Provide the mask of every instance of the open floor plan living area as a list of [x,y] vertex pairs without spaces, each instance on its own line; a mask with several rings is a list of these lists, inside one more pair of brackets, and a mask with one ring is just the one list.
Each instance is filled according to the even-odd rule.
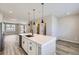
[[79,3],[0,3],[0,55],[79,55]]

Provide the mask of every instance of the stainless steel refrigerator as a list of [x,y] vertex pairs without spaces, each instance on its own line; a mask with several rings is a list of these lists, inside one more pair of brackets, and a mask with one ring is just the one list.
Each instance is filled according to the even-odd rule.
[[2,23],[0,23],[0,51],[4,50],[3,49],[3,36],[2,27]]

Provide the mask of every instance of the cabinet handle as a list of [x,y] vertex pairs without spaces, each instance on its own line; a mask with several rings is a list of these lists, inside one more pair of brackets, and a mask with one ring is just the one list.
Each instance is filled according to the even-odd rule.
[[32,50],[32,47],[30,45],[30,50]]

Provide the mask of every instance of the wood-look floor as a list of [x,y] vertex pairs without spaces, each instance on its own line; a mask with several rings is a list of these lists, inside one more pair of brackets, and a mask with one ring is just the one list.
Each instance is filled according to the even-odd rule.
[[79,44],[69,42],[58,40],[56,46],[56,54],[59,55],[79,55]]
[[[25,53],[19,46],[19,40],[17,39],[17,35],[7,35],[9,36],[5,36],[4,41],[5,45],[4,43],[4,49],[1,53],[0,51],[0,55],[25,55]],[[79,55],[79,44],[72,43],[64,41],[58,40],[56,43],[56,54],[59,55]]]
[[5,36],[4,41],[4,48],[3,52],[0,52],[1,55],[24,55],[25,53],[19,46],[19,42],[17,38],[17,35],[7,35],[9,36]]

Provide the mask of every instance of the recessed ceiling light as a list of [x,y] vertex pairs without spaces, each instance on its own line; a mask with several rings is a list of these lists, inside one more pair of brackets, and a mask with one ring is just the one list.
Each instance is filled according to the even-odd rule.
[[13,13],[13,11],[9,11],[9,13]]

